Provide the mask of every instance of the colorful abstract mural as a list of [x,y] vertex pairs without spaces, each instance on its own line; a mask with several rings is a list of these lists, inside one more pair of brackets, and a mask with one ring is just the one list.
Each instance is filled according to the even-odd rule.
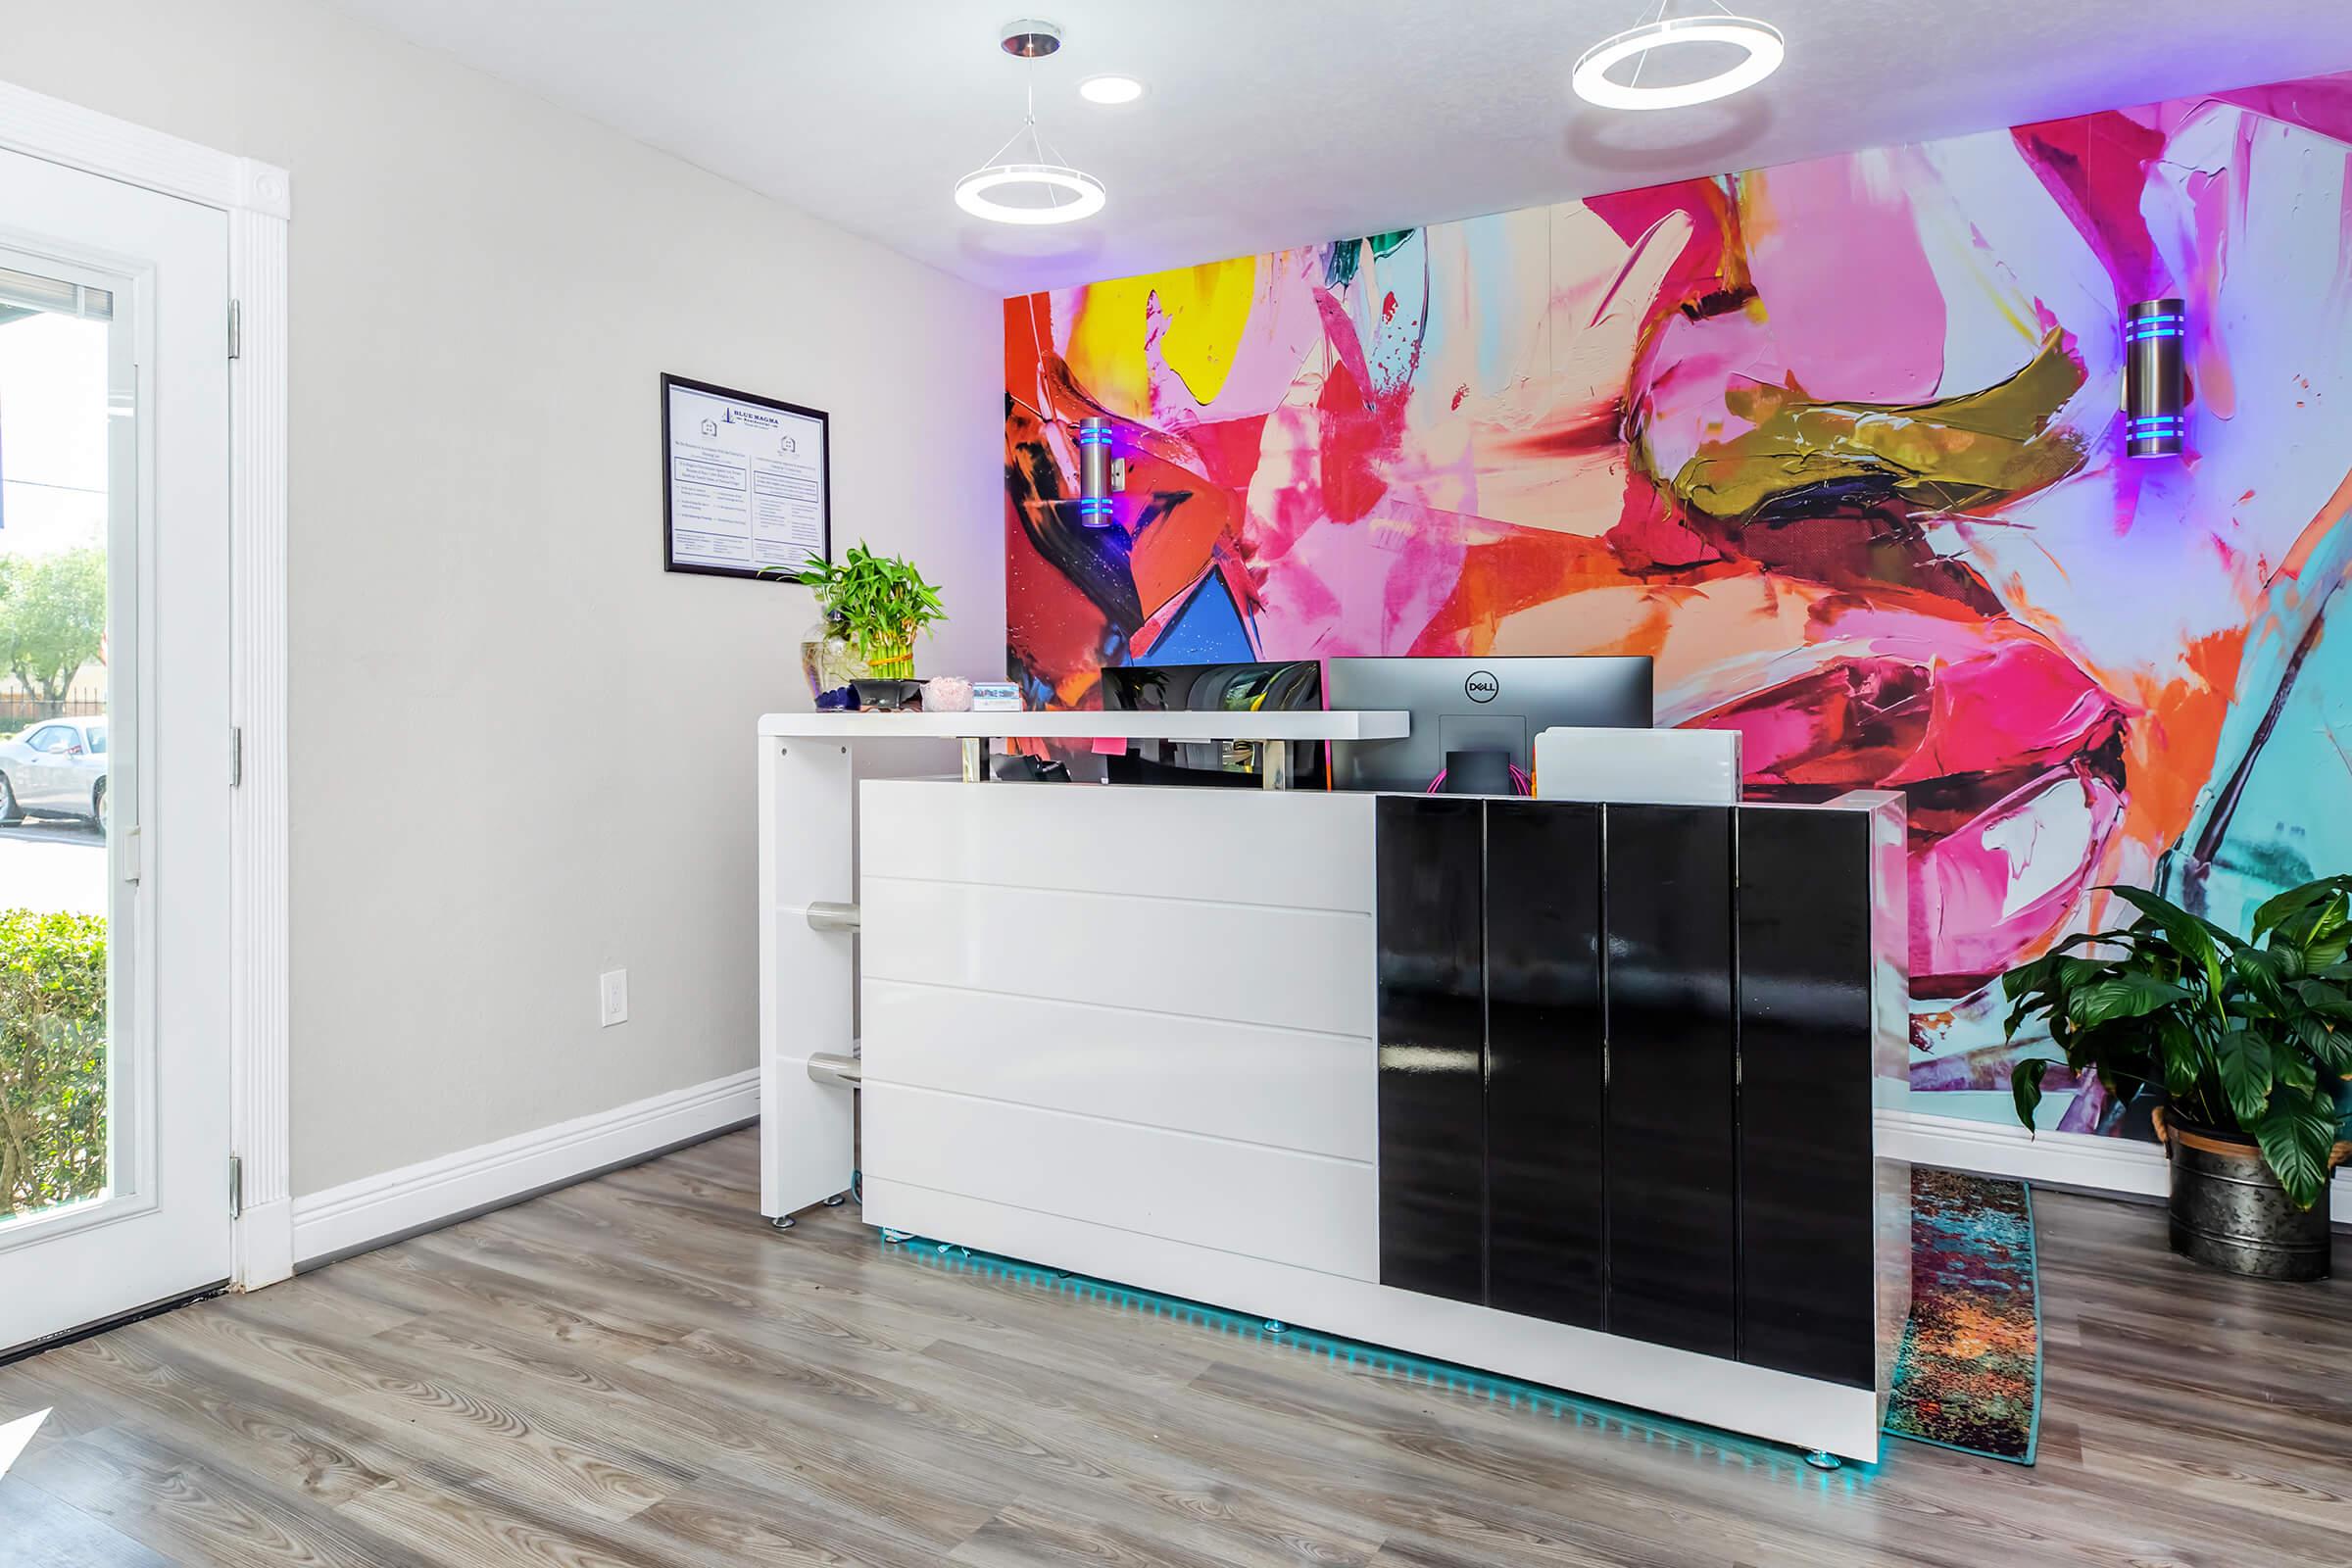
[[[2327,611],[2352,569],[2352,75],[2196,98],[1296,249],[1007,301],[1008,661],[1038,702],[1091,707],[1102,664],[1357,655],[1648,653],[1657,661],[1660,722],[1739,727],[1754,786],[1899,786],[1909,797],[1915,1085],[1956,1115],[2009,1116],[1997,974],[2075,929],[2123,917],[2102,883],[2147,884],[2226,921],[2283,884],[2352,867],[2352,632],[2328,639]],[[2189,455],[2161,461],[2122,456],[2120,311],[2157,294],[2188,300]],[[1112,527],[1081,527],[1072,497],[1077,420],[1106,415],[1131,473]],[[2127,1118],[2095,1084],[2045,1101],[2046,1126],[2110,1131]]]

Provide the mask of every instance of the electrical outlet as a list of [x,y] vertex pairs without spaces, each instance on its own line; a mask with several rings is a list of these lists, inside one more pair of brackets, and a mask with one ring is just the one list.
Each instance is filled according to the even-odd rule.
[[628,1020],[628,998],[626,969],[619,969],[600,974],[600,1004],[601,1025],[607,1027],[624,1023]]

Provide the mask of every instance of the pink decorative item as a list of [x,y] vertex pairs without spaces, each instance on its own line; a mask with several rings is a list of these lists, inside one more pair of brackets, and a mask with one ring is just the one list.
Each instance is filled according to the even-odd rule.
[[925,681],[922,686],[922,707],[926,712],[964,712],[972,710],[972,684],[967,678],[954,676],[938,676]]

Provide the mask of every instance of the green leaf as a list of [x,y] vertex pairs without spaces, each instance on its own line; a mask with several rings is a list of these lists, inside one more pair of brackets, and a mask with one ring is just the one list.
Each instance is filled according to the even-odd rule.
[[2178,1100],[2193,1090],[2203,1070],[2204,1060],[2202,1046],[2192,1026],[2184,1018],[2169,1013],[2157,1019],[2156,1032],[2164,1083],[2168,1093]]
[[2001,985],[2005,999],[2015,1004],[2046,984],[2053,965],[2054,955],[2041,957],[2007,971],[2001,977]]
[[[2292,1041],[2273,1042],[2272,1056],[2276,1086],[2283,1090],[2307,1094],[2314,1090],[2318,1083],[2318,1067],[2310,1054],[2300,1049],[2300,1025],[2293,1032]],[[2309,1023],[2315,1021],[2307,1018],[2298,1023]]]
[[2296,1205],[2308,1210],[2326,1195],[2328,1179],[2328,1159],[2336,1136],[2337,1118],[2331,1096],[2316,1095],[2280,1096],[2278,1105],[2248,1128],[2262,1150],[2267,1163]]
[[2339,1077],[2352,1073],[2352,1032],[2336,1025],[2328,1018],[2313,1012],[2296,1020],[2296,1027],[2302,1048],[2321,1069]]
[[2270,1040],[2254,1030],[2240,1027],[2226,1031],[2217,1054],[2217,1065],[2224,1090],[2241,1126],[2250,1127],[2267,1112],[2273,1088],[2274,1076]]
[[947,618],[937,589],[908,562],[875,554],[862,541],[846,549],[839,564],[810,560],[797,579],[812,589],[820,609],[829,618],[842,621],[852,639],[862,646],[910,638],[928,626]]
[[2277,894],[2257,907],[2252,924],[2253,934],[2258,938],[2286,922],[2316,904],[2328,898],[2341,886],[2352,883],[2352,878],[2324,878],[2305,883]]
[[2242,948],[2229,955],[2229,967],[2261,1009],[2271,1016],[2276,1016],[2289,1007],[2284,985],[2285,961],[2281,955],[2258,949]]
[[2076,990],[2069,999],[2067,1014],[2077,1026],[2086,1028],[2122,1018],[2140,1017],[2192,998],[2192,993],[2178,984],[2144,974],[2126,971],[2113,974]]
[[2314,1012],[2352,1021],[2352,995],[2339,983],[2317,978],[2306,978],[2294,983],[2294,993],[2303,1005]]
[[2184,930],[2200,933],[2205,940],[2222,949],[2233,949],[2253,945],[2248,939],[2240,937],[2226,927],[2182,908],[2145,890],[2118,884],[2109,887],[2145,915],[2152,915],[2160,929],[2177,936]]
[[2042,1080],[2051,1063],[2045,1058],[2030,1058],[2016,1062],[2012,1069],[2011,1084],[2014,1104],[2020,1123],[2031,1132],[2035,1129],[2035,1111],[2042,1097]]
[[2299,946],[2310,968],[2325,968],[2343,959],[2347,952],[2352,950],[2352,896],[2341,891],[2310,912],[2307,918],[2294,922],[2299,934]]
[[2273,951],[2289,951],[2300,955],[2307,968],[2324,968],[2343,959],[2347,943],[2347,910],[2352,907],[2352,898],[2340,885],[2345,879],[2337,878],[2304,885],[2281,897],[2297,897],[2315,892],[2318,896],[2285,912],[2266,933]]
[[2159,927],[2180,952],[2203,970],[2213,1006],[2218,1014],[2225,982],[2220,957],[2222,946],[2242,947],[2234,936],[2146,890],[2113,884],[2107,889],[2139,910],[2145,919]]
[[2131,956],[2119,959],[2095,959],[2064,955],[2053,955],[2052,976],[2057,983],[2070,987],[2089,984],[2115,971],[2119,965],[2134,961]]
[[2323,882],[2306,882],[2265,899],[2253,911],[2253,932],[2258,936],[2278,926],[2328,896],[2328,883]]

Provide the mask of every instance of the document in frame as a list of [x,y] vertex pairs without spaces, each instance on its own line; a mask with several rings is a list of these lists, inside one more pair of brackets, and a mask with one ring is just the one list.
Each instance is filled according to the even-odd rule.
[[666,568],[673,571],[791,578],[811,559],[829,560],[828,418],[822,412],[670,375],[663,375]]

